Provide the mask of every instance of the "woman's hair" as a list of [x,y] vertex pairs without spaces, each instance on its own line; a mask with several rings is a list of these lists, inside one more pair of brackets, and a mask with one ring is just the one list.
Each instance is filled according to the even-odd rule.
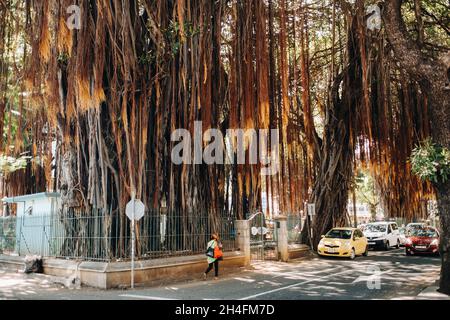
[[219,238],[219,237],[218,233],[213,233],[211,236],[211,240],[218,240]]

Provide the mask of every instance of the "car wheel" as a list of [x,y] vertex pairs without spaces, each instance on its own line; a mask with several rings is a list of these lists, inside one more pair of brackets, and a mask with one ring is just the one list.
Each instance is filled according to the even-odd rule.
[[352,250],[350,257],[351,260],[354,260],[356,257],[355,249],[353,247]]
[[363,254],[363,256],[367,257],[368,255],[369,248],[367,245],[365,251]]
[[390,244],[388,240],[385,245],[385,251],[388,251],[390,248]]

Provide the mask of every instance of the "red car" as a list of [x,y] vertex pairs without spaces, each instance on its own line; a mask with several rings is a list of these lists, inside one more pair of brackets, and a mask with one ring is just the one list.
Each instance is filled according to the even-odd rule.
[[419,254],[439,254],[439,245],[440,237],[439,233],[435,228],[429,227],[423,227],[410,230],[407,238],[405,244],[406,255]]

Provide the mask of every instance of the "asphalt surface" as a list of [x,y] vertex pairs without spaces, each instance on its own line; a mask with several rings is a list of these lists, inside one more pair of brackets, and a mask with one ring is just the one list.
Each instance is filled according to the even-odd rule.
[[84,288],[71,290],[53,282],[51,277],[43,275],[25,275],[9,270],[0,270],[0,299],[104,300],[167,300],[213,300],[217,299],[236,300],[303,300],[318,299],[323,300],[354,299],[358,300],[383,299],[414,299],[426,287],[434,284],[439,277],[440,265],[440,258],[431,256],[405,256],[404,249],[387,251],[370,251],[368,257],[358,257],[353,261],[345,259],[313,257],[288,263],[270,262],[255,262],[252,270],[243,270],[239,274],[227,275],[217,280],[212,280],[202,281],[201,276],[189,282],[150,288],[140,288],[133,290],[99,290],[91,288]]

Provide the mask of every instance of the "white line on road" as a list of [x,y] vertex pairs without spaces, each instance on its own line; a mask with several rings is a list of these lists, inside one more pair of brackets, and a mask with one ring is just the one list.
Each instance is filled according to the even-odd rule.
[[309,280],[283,287],[263,292],[250,296],[239,299],[240,300],[246,300],[258,297],[272,293],[292,288],[298,286],[324,279],[328,278],[328,277],[340,275],[348,273],[357,271],[358,270],[351,269],[350,270],[342,271],[344,272],[330,274],[326,276],[321,277]]
[[150,296],[136,295],[130,294],[126,294],[124,295],[118,295],[121,297],[126,297],[139,299],[150,300],[177,300],[179,299],[170,298],[166,298]]
[[387,274],[393,271],[393,269],[388,270],[383,272],[375,272],[371,275],[367,276],[361,276],[354,280],[352,284],[357,284],[355,283],[363,282],[372,281],[372,279],[379,279],[382,275]]

